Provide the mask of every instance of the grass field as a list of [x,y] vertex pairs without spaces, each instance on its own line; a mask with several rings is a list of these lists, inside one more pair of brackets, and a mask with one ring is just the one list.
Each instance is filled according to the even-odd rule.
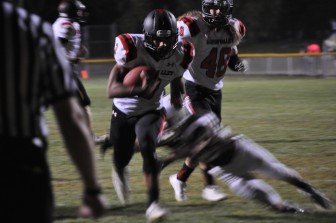
[[[297,170],[309,181],[324,192],[332,200],[336,202],[336,79],[327,79],[296,77],[232,77],[227,77],[223,92],[223,99],[222,110],[223,122],[230,124],[236,133],[244,133],[268,149],[282,161]],[[201,198],[201,192],[203,184],[198,168],[188,182],[188,201],[181,203],[175,202],[172,189],[168,181],[169,175],[174,173],[182,166],[182,160],[166,168],[161,175],[161,202],[170,209],[171,213],[166,222],[196,223],[200,222],[223,223],[243,223],[247,222],[262,223],[298,222],[303,223],[336,223],[336,214],[335,207],[329,211],[319,210],[306,198],[293,187],[284,183],[266,179],[265,180],[277,189],[284,198],[300,204],[304,207],[312,209],[312,213],[304,215],[283,214],[271,212],[260,205],[240,198],[231,193],[225,185],[217,181],[226,193],[230,196],[228,200],[218,203],[209,203]],[[78,219],[76,215],[77,207],[80,203],[81,187],[77,174],[64,151],[52,114],[48,111],[47,116],[50,130],[49,145],[49,158],[53,176],[53,181],[56,203],[56,222],[96,222],[90,220]],[[111,149],[106,154],[103,160],[97,148],[98,169],[101,183],[112,207],[105,216],[97,222],[125,223],[145,222],[145,212],[147,199],[141,171],[142,165],[140,154],[135,154],[130,165],[131,174],[130,179],[132,190],[132,203],[126,207],[120,206],[111,183]],[[94,130],[98,135],[105,134],[109,126],[111,109],[111,100],[107,99],[105,89],[107,79],[103,78],[84,80],[92,101],[92,107]],[[158,155],[162,156],[167,153],[166,149],[158,147]]]

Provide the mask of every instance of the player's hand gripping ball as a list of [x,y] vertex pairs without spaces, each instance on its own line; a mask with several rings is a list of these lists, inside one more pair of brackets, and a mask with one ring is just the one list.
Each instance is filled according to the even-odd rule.
[[148,66],[139,66],[130,70],[126,75],[123,80],[123,85],[128,87],[132,87],[132,91],[133,90],[139,91],[138,95],[147,99],[150,99],[154,94],[160,84],[159,76],[157,71],[153,69]]

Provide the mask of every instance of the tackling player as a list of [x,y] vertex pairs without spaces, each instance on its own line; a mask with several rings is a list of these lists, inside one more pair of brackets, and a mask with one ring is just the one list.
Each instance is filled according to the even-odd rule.
[[206,112],[202,114],[194,114],[188,97],[186,97],[183,108],[179,110],[172,107],[167,101],[169,101],[169,95],[163,101],[167,116],[167,127],[163,133],[159,145],[162,146],[167,146],[173,149],[172,153],[162,160],[162,169],[175,160],[181,158],[188,156],[191,163],[195,164],[199,162],[205,163],[210,167],[209,174],[211,174],[229,186],[231,190],[239,196],[247,199],[256,200],[277,211],[283,212],[302,213],[307,211],[289,202],[283,200],[276,190],[264,181],[255,177],[254,172],[274,179],[283,181],[295,186],[308,195],[315,204],[325,209],[331,209],[331,202],[325,195],[304,180],[300,174],[279,161],[267,150],[253,141],[243,134],[233,134],[229,126],[222,126],[217,116],[212,112]]
[[[184,85],[182,78],[183,74],[190,64],[194,56],[194,46],[185,40],[178,41],[178,35],[175,15],[166,10],[162,9],[155,9],[148,14],[143,22],[143,34],[133,34],[125,33],[116,37],[115,42],[114,56],[116,63],[111,71],[108,82],[107,91],[108,97],[113,99],[113,108],[110,129],[110,138],[114,145],[112,176],[113,184],[119,199],[123,205],[127,202],[130,190],[129,189],[127,167],[134,153],[134,145],[137,137],[139,147],[143,160],[143,170],[145,182],[148,193],[148,204],[146,212],[146,216],[149,222],[153,222],[165,217],[168,211],[159,204],[159,170],[157,164],[156,154],[157,138],[164,121],[164,114],[163,109],[160,103],[165,87],[170,84],[170,91],[172,96],[170,102],[174,107],[179,108],[182,106],[182,96],[185,92]],[[123,78],[131,69],[141,65],[146,65],[157,71],[157,76],[148,79],[148,85],[143,87],[128,87],[123,85]]]
[[[187,12],[178,20],[179,36],[191,42],[195,45],[195,58],[191,66],[184,75],[186,82],[186,91],[196,112],[207,111],[213,111],[220,120],[221,118],[222,88],[224,83],[224,76],[228,67],[234,71],[245,71],[247,68],[247,63],[239,58],[237,54],[238,53],[237,46],[245,35],[245,27],[242,22],[232,17],[233,4],[233,0],[202,0],[202,12],[196,11]],[[187,158],[180,171],[176,174],[170,176],[169,180],[175,191],[175,197],[177,201],[183,201],[187,199],[186,190],[186,182],[196,166],[190,164]],[[205,182],[205,186],[202,192],[202,197],[207,200],[212,201],[218,201],[226,198],[226,194],[220,191],[216,185],[211,175],[208,174],[206,165],[200,164]]]

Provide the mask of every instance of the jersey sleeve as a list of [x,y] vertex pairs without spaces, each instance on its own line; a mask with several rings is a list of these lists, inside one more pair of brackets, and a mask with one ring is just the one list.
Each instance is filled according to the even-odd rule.
[[137,49],[135,45],[135,43],[130,34],[122,34],[118,36],[117,36],[115,40],[114,53],[114,57],[117,63],[123,66],[125,66],[125,64],[133,60],[137,57]]
[[182,73],[189,68],[194,58],[195,54],[195,50],[194,45],[190,42],[183,39],[179,39],[181,40],[177,43],[177,45],[176,49],[179,55],[179,65],[181,66],[178,66],[181,70]]
[[189,38],[193,37],[199,33],[200,33],[200,29],[198,25],[194,19],[192,17],[186,16],[187,17],[182,17],[182,18],[178,20],[177,24],[179,32],[179,36],[182,38],[187,39],[191,39]]
[[71,22],[67,21],[65,21],[60,23],[55,27],[54,28],[55,36],[59,38],[69,39],[73,38],[76,34],[76,30],[74,26]]

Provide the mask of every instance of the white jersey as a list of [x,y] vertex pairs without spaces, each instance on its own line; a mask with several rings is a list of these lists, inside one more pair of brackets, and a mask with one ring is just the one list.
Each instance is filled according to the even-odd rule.
[[230,56],[233,52],[236,53],[236,47],[244,36],[245,34],[245,27],[242,22],[236,19],[230,19],[230,26],[234,29],[236,33],[239,33],[238,38],[233,38],[233,36],[229,34],[227,30],[222,28],[218,30],[212,29],[209,26],[201,17],[189,17],[187,16],[180,19],[177,23],[180,37],[189,41],[195,45],[195,58],[190,68],[184,75],[184,79],[213,90],[220,90],[223,86],[223,79],[229,62]]
[[162,105],[165,109],[166,113],[166,119],[169,123],[170,125],[169,127],[181,125],[184,121],[194,114],[195,114],[195,112],[192,106],[190,101],[189,96],[186,96],[183,101],[183,105],[182,108],[178,109],[173,106],[170,102],[171,98],[170,99],[170,94],[163,96],[162,103]]
[[81,35],[80,24],[68,18],[60,17],[59,17],[52,25],[55,37],[56,38],[62,38],[68,40],[68,42],[62,47],[64,47],[65,55],[69,58],[77,58],[78,53],[81,45]]
[[119,98],[114,98],[114,104],[119,110],[128,115],[137,115],[142,114],[148,111],[160,109],[162,108],[161,99],[165,87],[175,78],[182,77],[184,72],[189,67],[194,55],[194,48],[192,44],[184,40],[179,41],[172,56],[167,59],[157,61],[148,53],[143,44],[144,40],[144,34],[130,34],[126,33],[118,36],[115,40],[115,50],[114,57],[117,63],[129,69],[142,65],[146,65],[158,71],[159,71],[159,78],[161,81],[159,86],[154,95],[151,99],[145,99],[145,98],[136,96]]
[[[185,138],[192,138],[193,134],[200,128],[198,127],[204,127],[211,131],[211,136],[217,136],[223,139],[226,139],[231,136],[231,128],[228,126],[222,126],[220,121],[216,115],[212,112],[208,112],[203,114],[196,114],[193,108],[190,100],[188,96],[184,97],[182,109],[177,109],[171,105],[170,100],[170,95],[163,96],[162,104],[165,109],[166,113],[166,122],[164,130],[159,137],[159,141],[160,145],[168,145],[172,142],[174,142],[176,146],[184,145],[186,143]],[[176,139],[180,140],[181,144],[177,143]],[[191,139],[195,141],[199,139]]]

